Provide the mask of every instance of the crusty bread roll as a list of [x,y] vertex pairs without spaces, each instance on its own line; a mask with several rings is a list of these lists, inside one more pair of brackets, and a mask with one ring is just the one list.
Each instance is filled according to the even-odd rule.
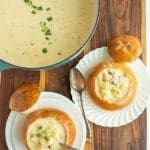
[[[29,150],[43,150],[43,148],[46,150],[47,150],[49,146],[53,149],[57,148],[60,146],[60,148],[59,150],[61,149],[61,146],[59,144],[58,142],[62,141],[61,142],[71,146],[73,143],[75,139],[76,134],[76,130],[75,126],[73,122],[70,118],[66,113],[56,109],[44,108],[45,109],[40,109],[33,112],[28,115],[25,122],[23,129],[23,138]],[[64,137],[63,135],[64,134],[60,132],[64,132],[65,133]],[[36,132],[35,128],[36,126],[37,130]],[[37,134],[41,134],[41,136],[39,135]],[[65,136],[65,140],[63,139]],[[47,139],[44,138],[47,137]],[[37,145],[38,147],[38,148],[36,147]],[[43,135],[44,132],[44,137]],[[60,134],[61,136],[58,135]],[[64,131],[63,129],[64,127]]]
[[135,96],[137,87],[137,82],[136,78],[134,74],[130,68],[124,64],[114,63],[116,62],[111,61],[107,61],[98,65],[98,67],[90,74],[88,79],[87,82],[87,89],[89,93],[89,94],[94,102],[101,107],[109,110],[113,110],[120,109],[130,104],[133,100]]
[[108,51],[111,57],[117,62],[133,62],[135,60],[140,56],[142,52],[142,48],[140,40],[136,37],[131,35],[122,35],[120,36],[119,36],[111,40],[108,45]]
[[31,108],[32,106],[36,104],[40,95],[40,89],[38,85],[33,83],[31,84],[25,84],[17,88],[14,92],[10,98],[9,108],[13,111],[22,112],[24,112]]

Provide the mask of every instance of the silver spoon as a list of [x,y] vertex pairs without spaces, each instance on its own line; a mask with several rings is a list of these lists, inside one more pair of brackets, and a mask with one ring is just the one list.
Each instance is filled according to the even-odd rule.
[[85,89],[86,86],[85,81],[83,76],[79,70],[75,68],[73,68],[72,70],[71,68],[70,75],[70,79],[71,87],[79,93],[81,105],[82,112],[86,127],[86,132],[87,130],[86,135],[87,136],[85,137],[90,138],[91,134],[90,126],[86,117],[83,105],[82,94],[82,93]]

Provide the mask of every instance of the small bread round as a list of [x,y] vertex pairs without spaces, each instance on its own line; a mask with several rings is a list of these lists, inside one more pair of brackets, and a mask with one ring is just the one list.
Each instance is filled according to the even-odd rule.
[[14,92],[10,98],[9,107],[12,111],[23,112],[29,109],[30,108],[37,102],[40,95],[40,89],[38,85],[33,83],[31,84],[25,84],[17,88]]
[[[98,65],[98,67],[90,74],[88,79],[87,82],[87,90],[93,101],[94,102],[99,106],[105,109],[111,110],[115,110],[120,109],[130,104],[133,100],[135,96],[137,87],[137,81],[135,76],[131,69],[124,64],[120,64],[115,62],[110,61],[106,61]],[[129,86],[126,94],[122,98],[111,102],[103,99],[96,93],[97,83],[96,85],[96,80],[99,74],[106,68],[109,68],[118,69],[129,78]]]
[[138,58],[141,54],[142,52],[142,48],[140,40],[136,37],[131,35],[122,35],[117,37],[113,39],[112,39],[108,45],[108,51],[110,55],[114,60],[114,61],[119,62],[132,62]]
[[64,112],[60,110],[47,108],[42,108],[44,109],[40,109],[33,112],[28,115],[24,124],[23,129],[23,138],[25,142],[27,147],[29,148],[27,141],[27,132],[31,124],[35,122],[36,120],[41,119],[47,118],[51,117],[57,120],[64,126],[66,133],[66,139],[65,143],[66,145],[70,145],[70,147],[73,143],[75,139],[76,134],[76,130],[75,126],[73,122],[68,115]]

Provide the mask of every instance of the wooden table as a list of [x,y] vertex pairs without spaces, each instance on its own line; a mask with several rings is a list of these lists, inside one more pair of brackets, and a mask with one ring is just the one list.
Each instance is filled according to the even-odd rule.
[[[93,38],[90,43],[85,50],[85,53],[89,52],[92,49],[106,45],[109,40],[114,36],[124,33],[132,34],[138,36],[141,40],[145,50],[145,0],[100,0],[100,19],[98,27],[96,32]],[[0,150],[7,150],[4,133],[6,120],[10,111],[9,112],[8,105],[10,96],[14,90],[19,86],[24,83],[30,82],[34,82],[39,83],[43,90],[57,92],[71,98],[68,78],[70,69],[74,66],[83,55],[82,53],[77,59],[67,65],[53,70],[36,72],[19,70],[10,70],[1,72],[0,93]],[[146,150],[146,111],[140,117],[133,122],[125,126],[117,128],[107,128],[90,124],[93,131],[93,135],[91,139],[87,143],[84,150]],[[144,50],[142,57],[143,60],[145,60],[145,52]]]

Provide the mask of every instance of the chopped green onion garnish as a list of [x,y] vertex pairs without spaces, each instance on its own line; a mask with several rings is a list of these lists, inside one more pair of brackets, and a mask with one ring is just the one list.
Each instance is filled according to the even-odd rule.
[[50,139],[46,136],[44,137],[47,142],[48,140]]
[[41,137],[41,134],[37,133],[39,134],[36,134],[37,137]]
[[47,20],[48,21],[52,21],[54,19],[52,17],[48,17]]
[[32,8],[36,9],[37,7],[38,6],[32,5]]
[[51,10],[49,9],[51,8],[46,8],[47,11]]
[[49,40],[49,37],[44,38],[47,40]]
[[[51,35],[52,35],[51,31],[49,27],[51,24],[47,22],[49,22],[53,20],[53,18],[51,17],[47,17],[45,20],[41,21],[40,22],[40,28],[43,33],[44,33],[45,37],[45,38],[48,42],[48,44],[51,44],[49,37]],[[31,14],[37,14],[39,9],[39,11],[46,10],[44,11],[48,11],[51,9],[49,7],[45,8],[42,7],[44,6],[37,6],[32,3],[32,0],[24,0],[25,3],[30,6],[31,10],[32,8]],[[47,53],[47,48],[43,48],[42,51],[43,53]],[[31,45],[33,46],[32,42]]]
[[36,11],[32,10],[31,12],[32,14],[36,14]]
[[108,71],[108,74],[110,75],[114,74],[110,71]]
[[32,5],[32,1],[28,0],[30,1],[26,2],[30,7]]
[[46,25],[46,22],[43,22],[43,25]]
[[28,3],[30,1],[28,0],[24,0],[25,3]]
[[48,49],[47,51],[47,48],[43,48],[42,51],[43,53],[47,53]]
[[45,34],[46,36],[51,35],[52,35],[52,34],[49,29],[45,32]]
[[38,129],[41,130],[42,128],[42,126],[39,126]]
[[43,10],[43,8],[44,7],[41,6],[37,7],[37,10]]

